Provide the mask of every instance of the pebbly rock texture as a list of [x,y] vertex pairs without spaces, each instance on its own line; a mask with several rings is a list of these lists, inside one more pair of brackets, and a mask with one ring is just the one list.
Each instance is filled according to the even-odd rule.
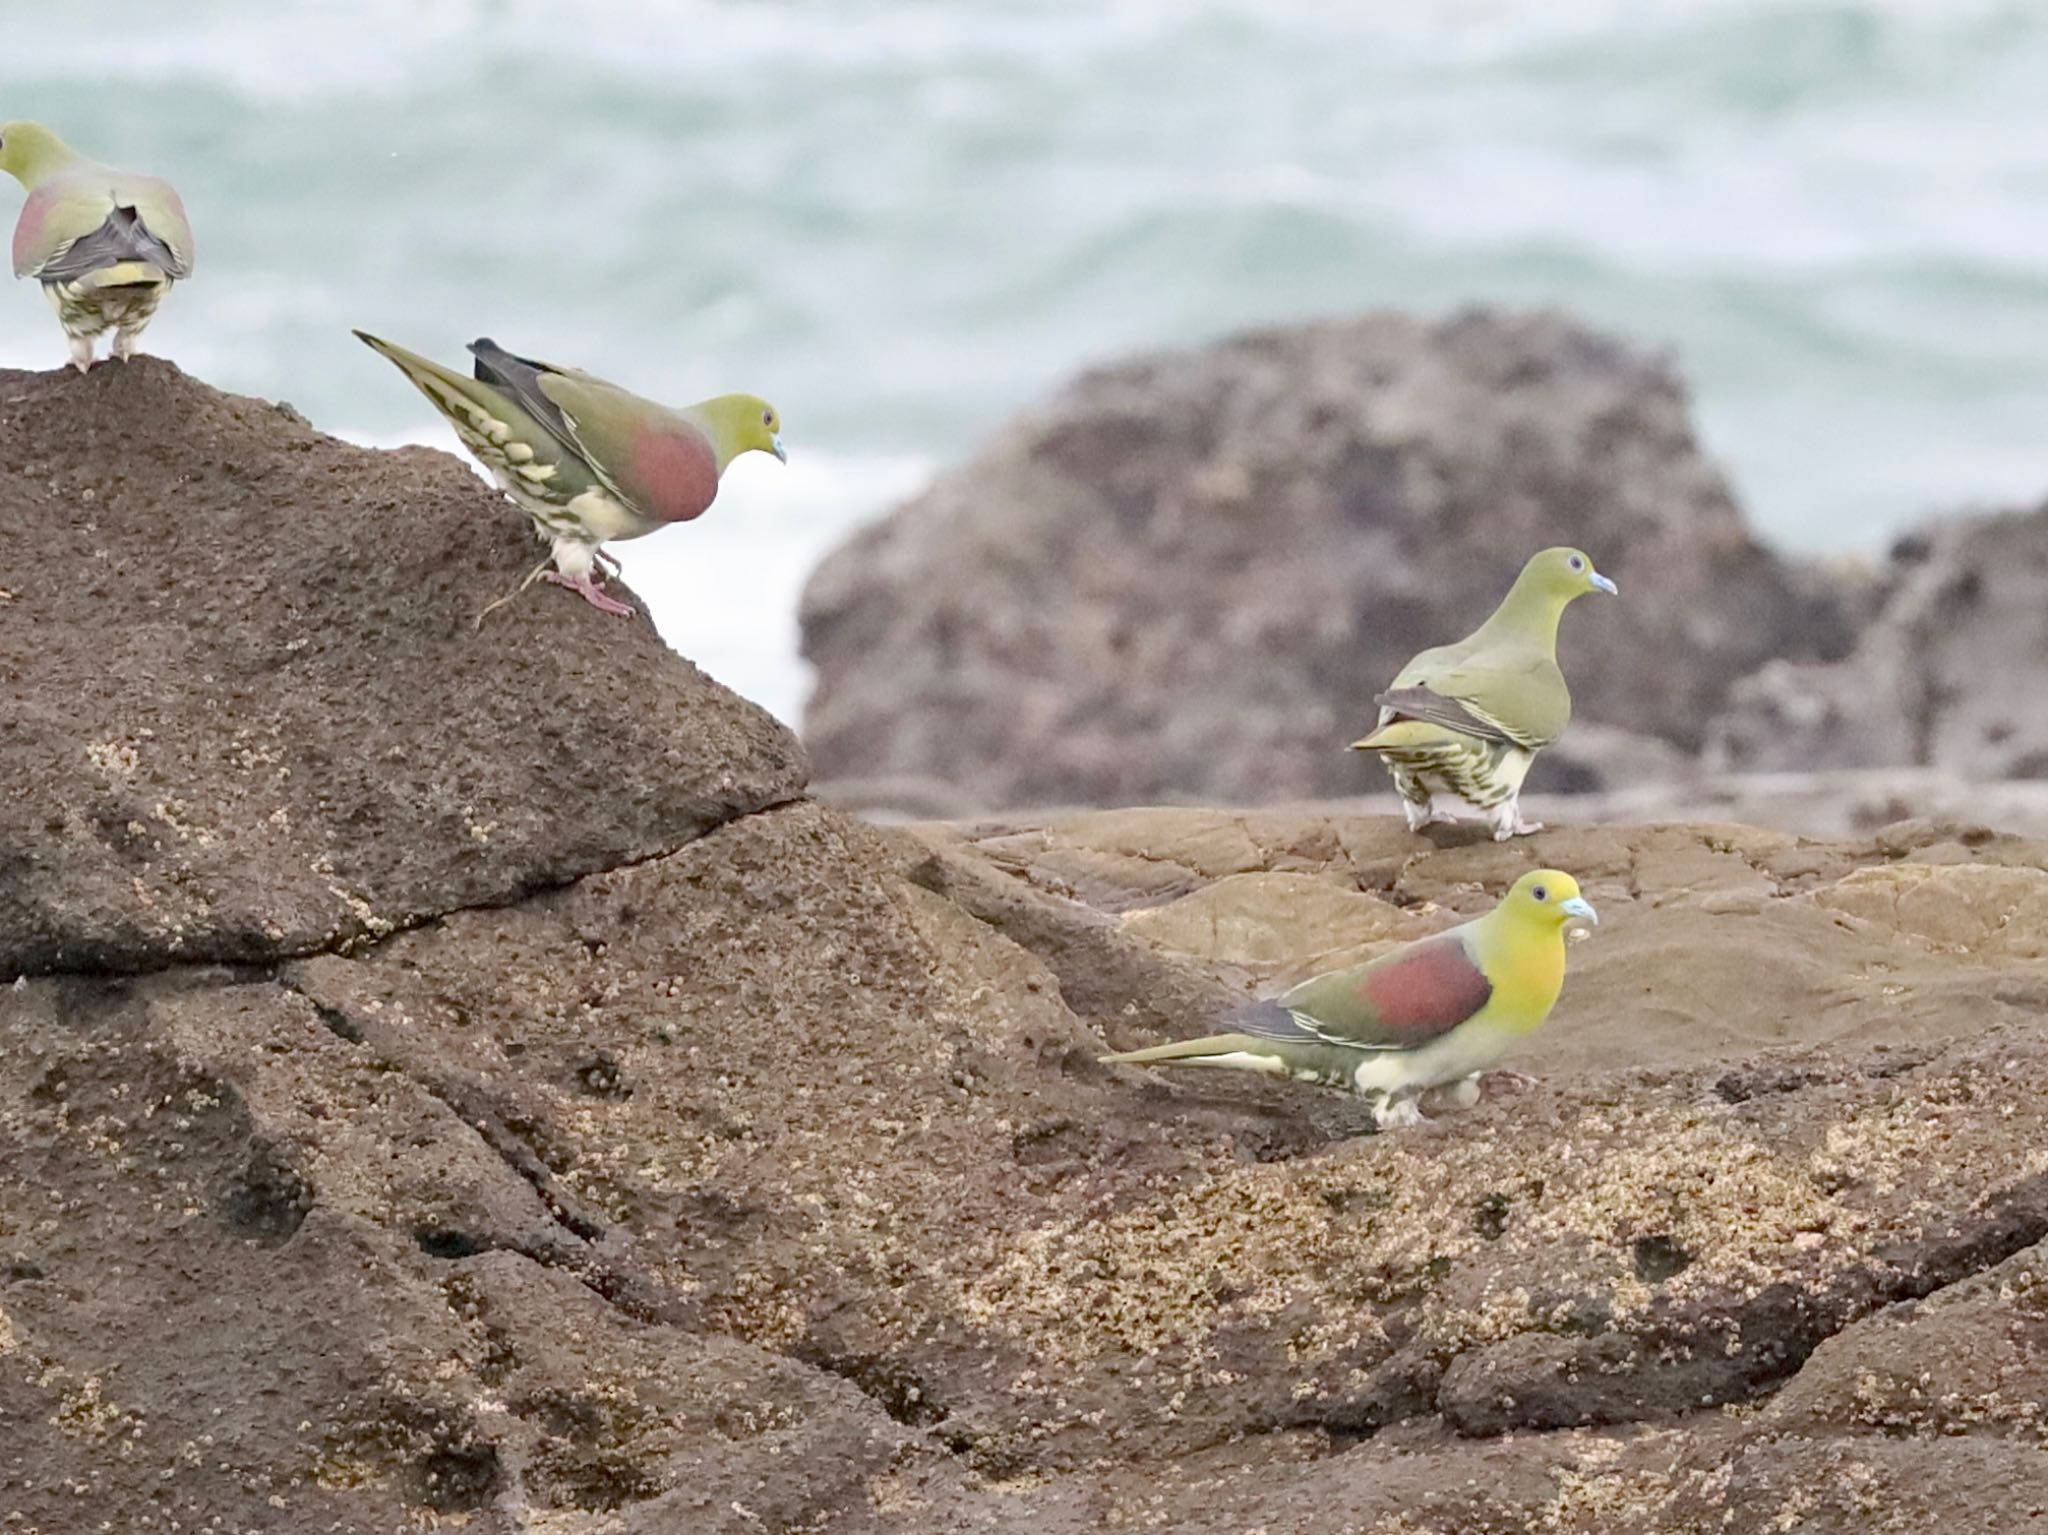
[[801,748],[772,718],[673,661],[647,624],[610,621],[540,588],[473,629],[475,614],[525,576],[537,553],[516,512],[446,455],[416,449],[380,454],[323,437],[285,408],[219,394],[154,358],[74,376],[0,372],[0,522],[35,531],[36,564],[9,569],[0,626],[0,970],[147,968],[182,959],[265,960],[383,931],[456,906],[501,901],[599,869],[668,851],[728,819],[797,795],[807,775]]
[[2048,778],[2048,695],[2039,684],[2048,662],[2048,506],[2034,510],[1940,524],[1900,542],[1894,550],[1882,605],[1861,631],[1852,654],[1828,665],[1776,660],[1737,686],[1710,731],[1709,758],[1718,768],[1773,771],[1902,765],[1933,768],[1974,781]]
[[[480,768],[496,825],[540,826],[596,859],[519,890],[464,823],[417,809],[359,823],[351,868],[425,871],[391,931],[313,924],[285,947],[142,950],[113,885],[76,886],[74,939],[20,950],[21,979],[0,989],[0,1528],[49,1535],[102,1529],[487,1535],[1090,1535],[1107,1528],[1240,1535],[2008,1531],[2047,1516],[2039,1244],[2048,1236],[2048,845],[1966,826],[1908,823],[1835,844],[1729,825],[1563,829],[1511,846],[1325,812],[1100,812],[1054,820],[878,829],[799,796],[676,818],[662,752],[728,750],[714,783],[786,783],[788,742],[657,648],[633,679],[725,724],[619,763],[611,791],[564,804],[548,774]],[[1100,1065],[1104,1047],[1200,1029],[1249,992],[1435,929],[1484,907],[1536,859],[1579,871],[1604,922],[1575,952],[1563,1006],[1518,1063],[1543,1079],[1407,1133],[1366,1134],[1362,1106],[1291,1084]],[[135,435],[174,436],[169,410],[240,423],[238,463],[301,442],[336,467],[336,500],[466,490],[436,455],[357,454],[155,364],[15,385],[74,392],[87,440],[107,396]],[[288,606],[189,580],[174,594],[114,581],[89,599],[108,634],[171,602],[198,636],[127,672],[130,709],[196,741],[220,730],[206,678],[231,676],[204,637],[244,631],[255,653],[297,629]],[[522,660],[497,659],[493,701],[510,762],[585,678],[580,625],[612,646],[643,643],[577,603],[534,601]],[[232,933],[299,865],[238,859],[234,820],[209,823],[206,902],[178,874],[196,854],[174,836],[127,847],[134,892],[186,891],[188,932]],[[68,828],[100,788],[77,772],[65,672],[22,671],[11,801]],[[336,597],[331,672],[373,684],[392,633]],[[151,789],[166,801],[235,810],[208,759],[165,752]],[[285,568],[321,500],[239,527],[241,559]],[[91,864],[48,856],[16,889],[55,908]],[[344,781],[345,739],[311,752],[279,793]],[[479,557],[515,579],[524,535],[492,522]],[[171,480],[136,460],[124,497],[169,497]],[[462,623],[483,579],[412,567],[452,585]],[[285,803],[294,829],[341,792]]]
[[[1473,312],[1431,326],[1397,314],[1251,334],[1195,352],[1151,356],[1084,375],[918,499],[857,536],[818,568],[803,601],[803,650],[819,670],[804,733],[824,777],[942,781],[986,807],[1202,799],[1256,803],[1347,794],[1383,784],[1377,767],[1340,750],[1372,718],[1371,698],[1417,649],[1463,635],[1488,613],[1530,552],[1556,542],[1582,543],[1622,586],[1621,602],[1586,601],[1567,620],[1562,648],[1582,716],[1694,749],[1730,685],[1771,657],[1832,658],[1847,648],[1840,596],[1761,548],[1692,437],[1683,388],[1668,365],[1555,316]],[[1576,776],[1563,761],[1538,765],[1532,787],[1569,787]]]

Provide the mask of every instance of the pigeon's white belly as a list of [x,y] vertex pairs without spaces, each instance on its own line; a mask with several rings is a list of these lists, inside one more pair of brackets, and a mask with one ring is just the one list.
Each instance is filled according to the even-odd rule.
[[1362,1094],[1418,1090],[1453,1082],[1496,1065],[1514,1042],[1514,1034],[1496,1024],[1468,1023],[1415,1050],[1370,1051],[1353,1072],[1354,1087]]
[[588,537],[599,543],[639,537],[662,525],[658,521],[644,517],[602,489],[591,489],[577,496],[568,503],[567,510],[574,515]]
[[518,468],[494,466],[494,475],[501,487],[529,513],[541,535],[555,540],[579,542],[594,547],[613,540],[641,537],[662,525],[640,515],[602,489],[589,489],[564,502],[547,499],[536,486],[525,483]]

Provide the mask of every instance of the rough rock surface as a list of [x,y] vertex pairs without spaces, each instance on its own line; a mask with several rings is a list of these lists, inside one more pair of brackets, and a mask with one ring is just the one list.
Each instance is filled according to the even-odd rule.
[[1973,781],[2048,778],[2048,694],[2039,681],[2048,667],[2048,505],[2029,511],[1951,521],[1900,541],[1893,552],[1884,598],[1848,657],[1826,665],[1776,660],[1733,689],[1728,709],[1710,727],[1708,758],[1718,768],[1753,771],[1904,765],[1933,768]]
[[[1694,748],[1729,686],[1768,658],[1839,656],[1848,640],[1839,598],[1760,548],[1692,437],[1683,390],[1670,366],[1556,317],[1480,313],[1432,325],[1393,315],[1249,335],[1196,352],[1149,357],[1085,375],[921,497],[857,536],[818,569],[804,598],[804,648],[819,674],[804,733],[825,777],[939,779],[989,807],[1197,799],[1253,804],[1343,794],[1379,784],[1376,767],[1340,750],[1371,717],[1371,698],[1417,648],[1464,634],[1489,611],[1530,552],[1556,542],[1582,543],[1622,585],[1620,603],[1586,602],[1567,619],[1562,648],[1582,716]],[[1569,786],[1563,761],[1537,767],[1534,788]]]
[[0,576],[0,855],[0,969],[148,968],[178,959],[264,960],[390,929],[455,906],[493,902],[676,847],[716,824],[797,794],[807,773],[800,747],[772,718],[674,661],[646,624],[611,622],[543,588],[472,628],[476,613],[519,582],[535,556],[517,513],[446,455],[418,448],[385,455],[327,439],[283,408],[212,392],[156,358],[73,377],[0,371],[0,523],[34,531],[35,560]]
[[[582,847],[695,828],[676,845],[518,890],[420,883],[410,923],[205,961],[157,947],[144,974],[81,916],[75,947],[25,951],[0,1000],[0,1529],[43,1535],[99,1530],[576,1535],[1185,1532],[1414,1535],[2017,1530],[2045,1516],[2041,1240],[2048,1235],[2048,846],[1974,828],[1907,823],[1850,844],[1719,825],[1561,830],[1511,847],[1329,813],[1105,812],[1052,822],[879,829],[797,796],[701,825],[662,821],[666,781],[630,765],[613,793],[562,804],[547,776],[496,775],[481,811],[507,826],[573,813]],[[1579,870],[1604,918],[1525,1065],[1543,1082],[1402,1134],[1375,1135],[1350,1099],[1257,1079],[1099,1066],[1098,1051],[1187,1032],[1248,991],[1476,912],[1536,858]],[[75,771],[64,673],[26,670],[10,791],[64,825],[102,790]],[[530,667],[496,701],[517,736],[583,678],[580,604],[535,602]],[[354,857],[445,869],[475,841],[466,825],[413,810],[364,829]],[[190,650],[169,649],[129,700],[163,735],[215,729]],[[393,497],[453,471],[414,453],[340,457],[335,496]],[[14,388],[164,392],[177,409],[242,412],[155,364]],[[194,586],[188,627],[254,625],[253,650],[300,632],[290,609]],[[277,871],[223,859],[191,929],[262,903]],[[687,694],[711,718],[753,716],[677,660],[652,650],[635,685]],[[160,836],[130,846],[136,889],[174,888],[185,844]],[[213,762],[167,754],[156,791],[196,805],[218,790]],[[145,548],[141,464],[124,517],[99,516],[101,547]],[[120,585],[92,600],[109,633],[150,613],[149,593]],[[281,562],[293,524],[247,523],[244,557]],[[478,557],[516,578],[523,534],[501,524]],[[290,421],[256,419],[252,437],[341,454]],[[732,774],[785,772],[784,739],[769,732]]]

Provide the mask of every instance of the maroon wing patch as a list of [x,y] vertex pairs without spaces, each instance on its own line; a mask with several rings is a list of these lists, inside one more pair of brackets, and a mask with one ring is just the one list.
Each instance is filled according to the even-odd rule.
[[716,457],[708,440],[687,426],[674,430],[644,429],[636,434],[631,456],[632,487],[645,510],[664,522],[689,521],[702,514],[714,501],[719,483]]
[[29,194],[18,220],[12,244],[12,257],[16,275],[22,277],[34,275],[31,266],[33,254],[42,238],[43,228],[60,196],[58,188],[47,183]]
[[1422,1044],[1465,1021],[1485,1005],[1492,993],[1492,983],[1470,958],[1460,937],[1448,934],[1418,943],[1398,957],[1367,969],[1357,980],[1358,996],[1372,1011],[1389,1044]]

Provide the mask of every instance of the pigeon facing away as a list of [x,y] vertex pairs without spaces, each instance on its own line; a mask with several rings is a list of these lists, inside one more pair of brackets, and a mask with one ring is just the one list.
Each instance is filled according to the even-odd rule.
[[29,121],[0,125],[0,167],[15,176],[29,192],[11,247],[16,277],[39,279],[69,340],[71,362],[82,372],[92,367],[97,336],[115,330],[112,354],[125,362],[173,284],[191,273],[194,255],[193,236],[178,194],[166,181],[106,167],[74,151],[46,127]]
[[1313,977],[1273,1001],[1255,1003],[1229,1016],[1230,1032],[1100,1058],[1106,1062],[1219,1066],[1274,1074],[1346,1089],[1373,1100],[1374,1123],[1383,1128],[1420,1122],[1417,1097],[1433,1087],[1476,1082],[1516,1041],[1544,1024],[1561,993],[1566,965],[1566,929],[1575,920],[1597,923],[1597,914],[1571,875],[1548,868],[1524,874],[1488,914],[1353,967]]
[[1560,737],[1570,718],[1571,698],[1556,659],[1557,629],[1564,609],[1587,592],[1617,593],[1617,587],[1579,550],[1557,546],[1531,557],[1497,610],[1470,637],[1417,654],[1375,701],[1381,708],[1375,729],[1351,749],[1378,752],[1389,767],[1412,831],[1450,817],[1433,807],[1435,794],[1456,796],[1487,815],[1496,841],[1541,830],[1541,824],[1523,820],[1517,798],[1535,755]]
[[467,376],[358,329],[356,336],[395,364],[429,399],[506,493],[527,511],[552,553],[519,589],[540,577],[567,587],[604,612],[625,616],[633,609],[607,594],[594,568],[604,542],[640,537],[668,524],[690,521],[709,509],[727,465],[745,451],[762,451],[786,462],[778,412],[764,400],[748,394],[722,395],[676,411],[584,373],[519,357],[486,338],[473,342],[474,376]]

